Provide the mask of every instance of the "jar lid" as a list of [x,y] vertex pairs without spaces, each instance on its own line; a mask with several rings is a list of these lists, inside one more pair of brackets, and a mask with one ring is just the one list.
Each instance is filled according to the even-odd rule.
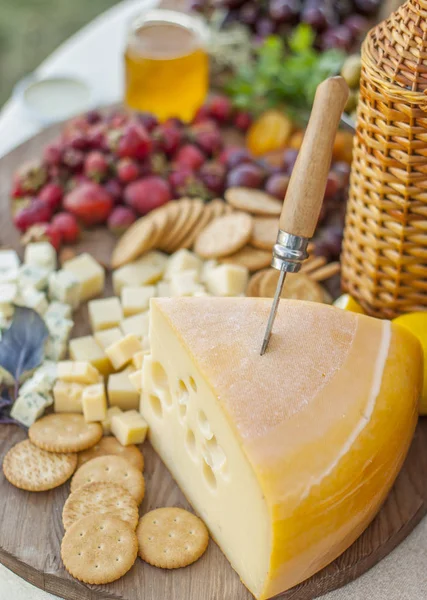
[[94,98],[93,91],[89,84],[83,80],[71,75],[55,75],[44,77],[33,74],[18,82],[13,95],[17,97],[30,117],[45,125],[61,121],[94,107]]

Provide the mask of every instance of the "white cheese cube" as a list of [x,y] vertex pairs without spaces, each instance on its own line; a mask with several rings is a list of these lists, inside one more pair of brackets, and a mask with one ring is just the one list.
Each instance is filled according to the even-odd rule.
[[20,265],[20,260],[17,253],[13,250],[0,250],[0,274],[7,272],[11,270],[17,270]]
[[123,317],[122,308],[119,299],[114,297],[90,301],[88,305],[89,318],[93,332],[105,329],[110,329],[115,327],[119,324]]
[[115,295],[119,295],[123,286],[138,286],[147,285],[155,283],[161,279],[166,267],[167,259],[167,255],[155,251],[147,253],[141,258],[136,261],[123,266],[113,272],[113,286]]
[[70,272],[62,270],[50,274],[49,281],[49,298],[52,300],[56,300],[70,305],[74,310],[79,306],[81,298],[81,284],[74,274]]
[[206,284],[207,282],[207,277],[210,272],[216,267],[218,266],[218,262],[214,259],[211,259],[204,262],[201,271],[200,279],[202,283]]
[[142,286],[138,287],[124,286],[121,291],[121,300],[123,311],[125,317],[131,316],[148,310],[149,306],[149,300],[156,295],[156,286]]
[[97,422],[105,420],[107,416],[107,403],[104,384],[102,383],[87,386],[83,391],[82,398],[82,406],[84,418],[86,422]]
[[89,253],[84,253],[63,263],[63,268],[66,272],[71,273],[77,278],[81,285],[81,301],[87,300],[95,297],[101,294],[104,288],[105,282],[105,270]]
[[42,316],[48,307],[48,304],[45,293],[30,287],[22,288],[15,300],[15,304],[36,310],[35,311]]
[[46,288],[48,284],[49,270],[45,268],[35,265],[31,265],[25,264],[20,267],[19,272],[19,285],[21,289],[28,287],[33,288],[37,290],[42,290]]
[[36,242],[34,243],[29,243],[25,249],[24,262],[28,265],[38,266],[48,270],[50,272],[56,270],[57,260],[57,256],[55,248],[48,242]]
[[70,305],[62,302],[54,301],[49,304],[48,308],[45,313],[44,318],[46,319],[52,317],[68,319],[71,319],[72,315],[72,309]]
[[207,280],[206,285],[209,292],[215,296],[237,296],[244,293],[246,289],[249,277],[249,273],[247,268],[242,266],[229,264],[223,264],[212,269],[207,275]]
[[184,271],[195,270],[199,275],[201,270],[203,262],[196,254],[186,249],[181,249],[173,254],[169,258],[164,276],[164,280],[170,280],[174,274]]
[[29,428],[35,421],[37,419],[42,416],[47,406],[52,403],[52,400],[38,393],[31,392],[27,393],[20,393],[11,410],[10,416]]
[[176,273],[171,276],[170,287],[172,296],[191,296],[198,292],[204,291],[204,287],[199,282],[199,276],[197,270],[189,270]]
[[155,294],[159,297],[169,297],[171,296],[171,292],[169,283],[165,281],[159,281],[157,284],[157,294]]
[[124,335],[133,334],[140,339],[148,335],[149,329],[149,311],[142,313],[129,317],[125,319],[120,323],[120,327]]

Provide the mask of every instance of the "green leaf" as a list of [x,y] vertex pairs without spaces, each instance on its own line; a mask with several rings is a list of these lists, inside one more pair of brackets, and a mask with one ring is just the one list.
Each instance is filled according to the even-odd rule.
[[315,34],[311,27],[307,24],[301,23],[295,28],[290,37],[288,41],[289,47],[292,52],[297,53],[301,53],[305,51],[310,50],[313,46],[315,38]]
[[48,335],[48,330],[42,318],[33,310],[28,308],[16,306],[12,323],[9,328],[4,331],[0,344],[0,366],[10,374],[14,379],[17,384],[23,374],[34,369],[40,365],[44,358],[44,345]]

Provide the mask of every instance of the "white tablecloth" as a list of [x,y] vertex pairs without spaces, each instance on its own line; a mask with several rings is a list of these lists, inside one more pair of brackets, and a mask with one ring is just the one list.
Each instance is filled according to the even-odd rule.
[[[158,0],[125,0],[102,15],[75,35],[50,56],[40,67],[37,72],[43,75],[60,74],[75,74],[90,81],[101,104],[110,104],[121,99],[123,90],[122,65],[122,51],[129,22],[138,12],[156,4]],[[427,518],[416,529],[395,551],[367,573],[354,582],[341,589],[324,596],[325,600],[427,600]],[[16,100],[11,99],[0,114],[0,156],[37,132],[41,127],[29,118]],[[0,565],[0,600],[55,600],[54,596],[41,591],[27,583],[5,568]]]

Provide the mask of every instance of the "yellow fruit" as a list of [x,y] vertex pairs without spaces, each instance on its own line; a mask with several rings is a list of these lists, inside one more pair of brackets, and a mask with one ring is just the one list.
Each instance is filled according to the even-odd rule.
[[276,150],[285,148],[291,135],[293,127],[291,120],[285,114],[278,110],[269,110],[262,114],[249,128],[246,139],[246,144],[251,153],[257,157]]
[[333,305],[339,308],[349,311],[361,314],[366,314],[362,307],[353,297],[346,293],[337,298],[334,302]]
[[423,390],[419,409],[420,415],[427,415],[427,312],[415,312],[402,315],[394,319],[393,322],[400,325],[408,330],[418,338],[423,349],[424,355],[424,379]]

